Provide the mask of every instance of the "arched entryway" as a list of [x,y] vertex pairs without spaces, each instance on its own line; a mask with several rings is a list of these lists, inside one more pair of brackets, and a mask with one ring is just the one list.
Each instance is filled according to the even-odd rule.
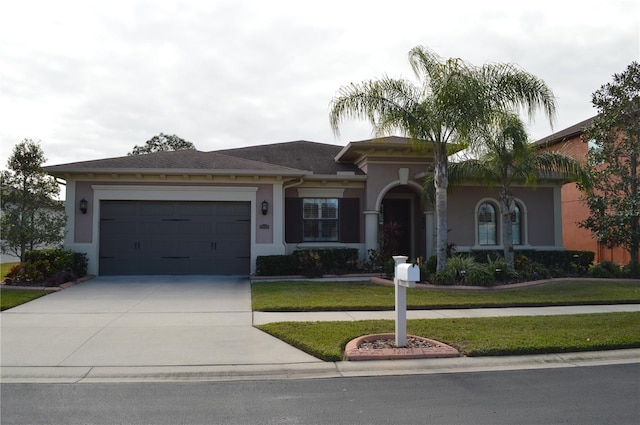
[[384,237],[392,238],[392,242],[395,246],[398,255],[405,255],[411,258],[426,257],[426,226],[424,202],[419,190],[409,185],[399,184],[387,190],[380,200],[378,228],[378,238],[380,247]]

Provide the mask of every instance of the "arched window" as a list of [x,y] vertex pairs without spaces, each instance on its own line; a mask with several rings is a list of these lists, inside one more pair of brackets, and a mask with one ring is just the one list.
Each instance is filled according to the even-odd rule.
[[478,210],[478,243],[481,245],[496,245],[496,240],[497,229],[496,222],[496,211],[494,206],[490,202],[486,202],[481,204]]
[[518,245],[522,244],[522,239],[521,212],[520,208],[518,204],[516,204],[515,209],[511,216],[512,233],[513,239],[513,244]]

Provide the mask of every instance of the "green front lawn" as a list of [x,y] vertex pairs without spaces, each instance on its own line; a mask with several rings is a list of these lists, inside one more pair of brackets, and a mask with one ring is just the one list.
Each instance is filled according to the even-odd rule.
[[[407,308],[412,309],[500,307],[511,306],[529,306],[640,303],[640,281],[600,281],[576,280],[555,282],[531,287],[493,290],[411,289],[407,289]],[[394,306],[394,287],[364,282],[281,281],[283,282],[253,282],[252,287],[252,304],[254,311],[324,311],[359,310],[392,310]]]
[[[468,356],[508,355],[570,352],[640,347],[640,312],[627,313],[584,314],[561,316],[532,316],[450,319],[432,319],[408,320],[407,333],[434,339],[449,344]],[[282,322],[262,325],[258,328],[314,356],[326,361],[339,361],[343,359],[344,348],[348,341],[357,337],[370,334],[394,332],[394,321],[386,320],[370,320],[372,321],[326,322]]]
[[0,290],[0,311],[15,307],[51,293],[51,291],[36,290],[8,289]]

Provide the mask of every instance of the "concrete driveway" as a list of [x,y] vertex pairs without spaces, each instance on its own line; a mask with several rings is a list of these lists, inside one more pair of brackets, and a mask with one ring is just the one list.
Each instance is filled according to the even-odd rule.
[[5,372],[14,368],[111,367],[194,366],[238,365],[321,364],[321,361],[252,327],[250,284],[247,278],[210,276],[129,276],[125,277],[99,277],[1,313],[1,352],[0,363]]

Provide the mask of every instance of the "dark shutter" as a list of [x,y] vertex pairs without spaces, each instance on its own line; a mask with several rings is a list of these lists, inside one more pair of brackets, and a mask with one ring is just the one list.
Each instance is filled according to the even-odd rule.
[[302,198],[285,198],[285,243],[293,243],[302,242]]
[[347,243],[360,243],[360,215],[359,198],[341,198],[339,206],[340,234],[339,236],[340,242]]

